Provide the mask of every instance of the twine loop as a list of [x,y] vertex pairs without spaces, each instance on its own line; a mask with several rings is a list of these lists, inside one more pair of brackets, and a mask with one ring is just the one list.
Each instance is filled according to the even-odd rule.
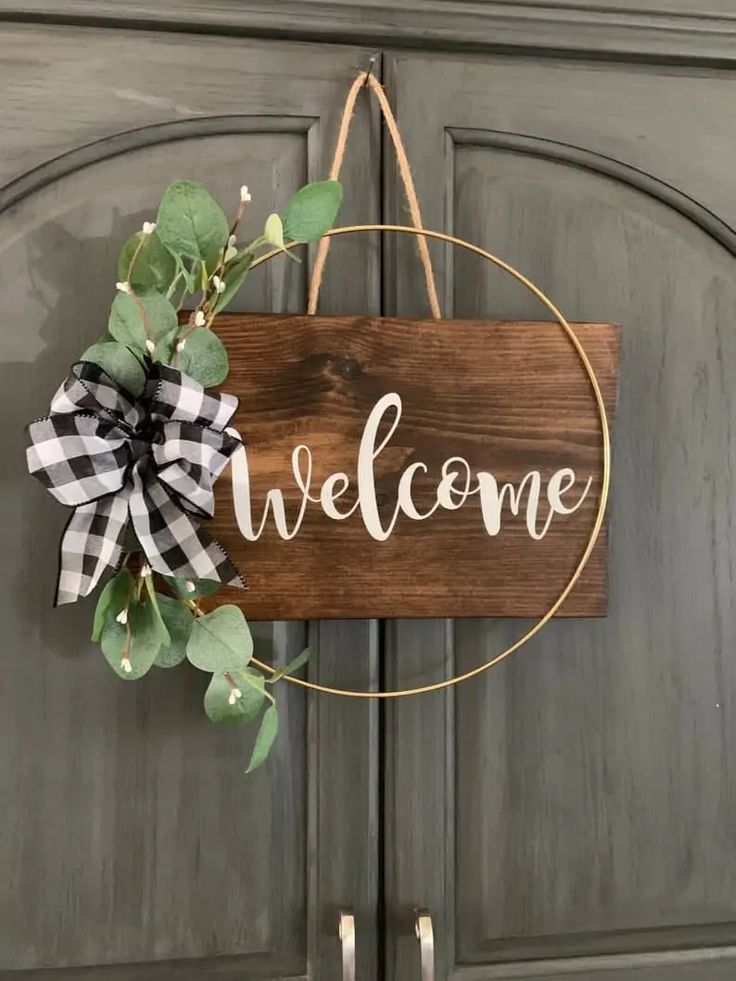
[[[351,85],[343,108],[336,146],[329,176],[330,180],[338,180],[344,159],[352,120],[358,96],[362,89],[367,88],[376,96],[396,153],[399,171],[408,206],[412,224],[419,232],[423,229],[421,211],[408,159],[396,120],[383,87],[370,69],[359,73]],[[331,243],[329,237],[320,240],[317,251],[309,289],[307,314],[313,316],[316,312],[325,266]],[[417,234],[417,245],[423,268],[429,304],[433,319],[441,319],[440,305],[426,237]]]

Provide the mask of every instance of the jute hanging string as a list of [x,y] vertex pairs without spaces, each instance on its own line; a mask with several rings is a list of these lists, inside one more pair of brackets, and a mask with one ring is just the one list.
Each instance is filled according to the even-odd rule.
[[[420,207],[407,156],[394,114],[383,88],[369,69],[359,73],[350,88],[344,106],[329,178],[335,181],[339,178],[346,151],[352,119],[359,93],[366,87],[376,96],[395,150],[400,174],[413,226],[418,230],[423,229]],[[319,243],[310,284],[307,313],[313,316],[316,312],[325,264],[331,243],[330,238],[323,238]],[[426,238],[418,233],[417,244],[423,268],[429,303],[433,318],[440,319],[441,313],[433,271]]]

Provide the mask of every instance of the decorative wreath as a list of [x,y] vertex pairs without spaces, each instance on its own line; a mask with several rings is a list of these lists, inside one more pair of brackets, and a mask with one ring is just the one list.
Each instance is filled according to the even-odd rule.
[[307,649],[281,671],[266,675],[252,663],[253,640],[242,610],[229,603],[204,612],[198,600],[213,595],[222,584],[246,585],[224,550],[199,524],[214,511],[213,484],[241,443],[240,435],[228,425],[239,404],[235,396],[208,390],[226,381],[229,356],[211,326],[242,286],[256,257],[265,246],[285,249],[286,243],[317,241],[333,226],[343,196],[340,182],[333,180],[307,184],[290,199],[282,216],[270,214],[262,234],[243,247],[236,236],[251,196],[244,185],[232,225],[206,188],[193,181],[172,182],[161,199],[156,222],[148,222],[125,243],[119,260],[117,289],[105,334],[82,354],[52,400],[48,416],[29,424],[28,468],[61,504],[73,509],[61,539],[56,605],[71,603],[92,593],[107,575],[94,614],[92,637],[117,675],[124,680],[139,680],[153,667],[172,668],[186,660],[212,676],[204,697],[205,713],[215,723],[240,726],[261,717],[248,772],[265,762],[278,731],[277,705],[269,688],[279,679],[298,670],[310,656]]

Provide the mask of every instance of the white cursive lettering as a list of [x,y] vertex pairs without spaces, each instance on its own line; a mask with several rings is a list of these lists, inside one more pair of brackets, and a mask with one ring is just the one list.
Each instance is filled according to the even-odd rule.
[[[335,471],[323,480],[318,493],[312,493],[313,467],[312,453],[308,446],[301,444],[292,451],[291,464],[294,483],[300,495],[298,511],[292,527],[288,525],[283,490],[274,487],[267,491],[262,515],[257,527],[253,523],[250,481],[247,453],[243,445],[232,457],[232,485],[236,519],[241,533],[248,541],[256,541],[263,533],[271,511],[278,536],[287,541],[298,535],[309,503],[318,505],[327,517],[341,522],[359,511],[367,532],[375,541],[386,541],[391,534],[401,514],[412,521],[425,521],[439,509],[454,511],[465,505],[474,495],[478,496],[483,526],[488,536],[497,536],[502,530],[504,508],[517,517],[523,509],[527,532],[533,540],[541,540],[546,534],[555,515],[571,515],[582,505],[592,485],[591,476],[580,489],[575,471],[563,467],[550,475],[544,495],[542,474],[537,470],[530,471],[515,485],[507,481],[500,485],[491,471],[480,470],[474,476],[470,464],[463,457],[453,456],[444,461],[432,506],[423,512],[419,511],[413,496],[413,484],[418,474],[426,476],[429,471],[425,462],[415,460],[404,469],[398,480],[396,505],[385,526],[381,520],[375,477],[376,461],[398,428],[402,411],[402,402],[398,393],[388,393],[377,402],[367,419],[357,452],[357,499],[349,508],[338,509],[337,503],[350,488],[350,479],[344,471]],[[562,500],[575,488],[578,495],[567,504]],[[379,441],[378,432],[387,421],[386,432]],[[540,515],[540,502],[545,498],[542,507],[546,513]]]

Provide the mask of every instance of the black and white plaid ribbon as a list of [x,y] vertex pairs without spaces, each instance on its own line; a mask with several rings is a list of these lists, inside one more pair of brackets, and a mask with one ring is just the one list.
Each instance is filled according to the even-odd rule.
[[239,403],[234,396],[206,392],[198,382],[174,368],[158,363],[151,364],[143,397],[138,402],[116,384],[101,367],[88,361],[75,364],[51,403],[49,416],[29,425],[28,468],[60,503],[75,509],[62,536],[56,605],[73,602],[93,591],[103,573],[119,563],[129,521],[152,569],[164,575],[193,580],[208,579],[241,586],[245,584],[224,550],[198,526],[199,519],[211,517],[214,509],[213,484],[242,440],[233,430],[224,431]]

